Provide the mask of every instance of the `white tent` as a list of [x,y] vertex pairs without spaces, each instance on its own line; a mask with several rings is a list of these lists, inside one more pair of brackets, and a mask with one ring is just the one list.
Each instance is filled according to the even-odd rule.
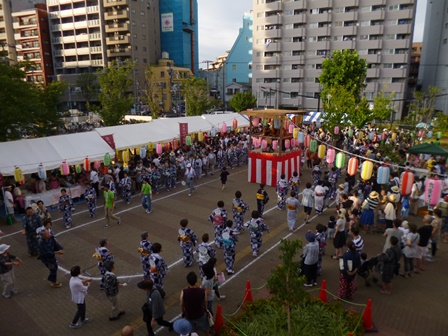
[[107,152],[113,157],[115,154],[114,150],[105,142],[96,131],[89,132],[63,135],[32,139],[27,139],[0,143],[0,172],[5,176],[10,176],[14,174],[15,167],[20,167],[25,175],[37,172],[39,164],[42,163],[47,170],[58,168],[65,159],[69,165],[81,164],[87,156],[90,161],[101,160]]

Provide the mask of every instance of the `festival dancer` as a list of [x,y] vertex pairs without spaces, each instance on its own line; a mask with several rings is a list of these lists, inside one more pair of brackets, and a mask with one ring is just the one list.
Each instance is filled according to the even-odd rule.
[[231,220],[226,220],[226,226],[222,233],[222,241],[224,248],[224,259],[225,261],[227,274],[230,275],[235,273],[233,267],[235,260],[235,256],[236,252],[235,250],[236,246],[236,242],[238,242],[237,232],[232,229],[233,223]]
[[286,199],[287,219],[289,230],[290,232],[294,231],[294,229],[297,219],[297,215],[299,211],[300,203],[296,197],[295,191],[291,191],[290,196],[290,197]]
[[86,201],[90,215],[91,219],[95,216],[96,212],[96,204],[97,194],[95,189],[90,182],[86,182],[86,189],[84,193],[84,197]]
[[128,205],[129,203],[130,205],[131,191],[131,178],[129,177],[127,172],[124,172],[124,175],[119,184],[121,188],[122,193],[122,197]]
[[150,264],[150,276],[152,281],[153,279],[154,284],[162,295],[162,299],[166,295],[163,289],[163,284],[167,269],[168,269],[166,263],[159,253],[162,251],[162,245],[159,243],[154,243],[151,248],[151,254],[149,258]]
[[202,241],[203,242],[198,245],[196,250],[197,254],[197,260],[199,267],[201,278],[205,277],[202,269],[202,266],[207,263],[210,259],[211,257],[215,257],[216,253],[216,250],[210,245],[209,244],[209,237],[208,233],[204,233],[202,236]]
[[227,220],[227,212],[224,208],[224,202],[222,201],[218,201],[217,204],[218,207],[211,213],[208,220],[212,222],[214,226],[214,232],[215,244],[220,250],[223,246],[221,242],[221,235],[224,228],[225,221]]
[[22,228],[23,226],[22,234],[26,236],[27,243],[28,249],[28,254],[31,256],[38,256],[38,241],[36,233],[36,230],[42,226],[42,221],[40,217],[34,211],[31,207],[26,207],[26,214],[23,219]]
[[270,232],[264,221],[259,215],[258,211],[254,210],[252,214],[251,218],[249,222],[245,224],[249,229],[250,233],[250,241],[253,254],[254,257],[258,256],[259,250],[262,244],[262,236],[265,231]]
[[278,198],[277,209],[281,210],[285,209],[285,202],[289,187],[288,183],[285,179],[285,174],[282,174],[279,181],[277,182],[276,189],[277,194]]
[[314,204],[316,213],[319,215],[323,212],[324,208],[324,203],[326,192],[325,188],[322,186],[323,182],[322,181],[318,181],[318,183],[315,188],[314,193]]
[[108,243],[107,239],[102,239],[99,243],[99,247],[97,248],[95,253],[93,256],[98,260],[98,264],[97,265],[102,277],[101,280],[100,289],[103,290],[105,289],[104,280],[105,282],[105,277],[104,277],[107,271],[106,266],[108,261],[113,261],[115,258],[109,250],[108,247]]
[[150,259],[152,243],[148,240],[148,232],[143,232],[141,235],[141,240],[139,245],[138,252],[140,253],[141,257],[142,266],[144,275],[144,279],[150,279]]
[[331,200],[333,200],[335,198],[337,179],[338,181],[338,174],[336,170],[336,167],[332,167],[331,171],[328,174],[328,182],[329,182],[331,187],[330,188],[329,195]]
[[244,216],[246,212],[249,208],[247,204],[241,199],[242,194],[239,190],[235,193],[235,197],[232,201],[232,209],[233,219],[235,226],[235,227],[234,231],[238,234],[243,231],[244,231]]
[[292,176],[289,181],[289,185],[291,186],[291,190],[295,192],[295,198],[298,199],[300,184],[300,180],[299,175],[297,171],[294,171]]
[[67,229],[71,227],[72,223],[72,213],[74,210],[74,205],[72,200],[68,194],[67,193],[65,188],[61,189],[61,195],[59,199],[59,209],[63,214],[63,220],[64,224]]
[[190,267],[193,262],[193,248],[197,243],[197,237],[193,230],[187,227],[188,225],[188,219],[183,219],[179,222],[181,227],[178,231],[179,235],[178,236],[178,240],[180,244],[182,250],[184,265],[186,267]]
[[263,216],[264,210],[265,205],[268,203],[269,199],[269,197],[267,193],[264,188],[266,184],[262,183],[258,186],[260,186],[256,194],[257,204],[257,210],[261,218]]

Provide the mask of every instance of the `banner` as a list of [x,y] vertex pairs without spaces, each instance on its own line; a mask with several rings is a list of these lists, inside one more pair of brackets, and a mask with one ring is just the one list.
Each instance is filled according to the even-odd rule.
[[161,16],[161,32],[173,32],[174,30],[173,17],[173,13],[171,12],[169,13],[162,13]]
[[180,143],[181,145],[185,144],[185,138],[188,134],[188,123],[179,123],[179,129],[180,139]]
[[107,135],[101,136],[104,141],[113,149],[115,150],[116,148],[114,140],[114,138],[113,134],[111,134]]

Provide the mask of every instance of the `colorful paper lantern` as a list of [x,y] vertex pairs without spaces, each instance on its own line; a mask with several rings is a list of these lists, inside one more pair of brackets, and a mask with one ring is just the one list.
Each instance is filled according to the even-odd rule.
[[299,132],[299,128],[294,128],[293,131],[293,138],[297,139],[298,137]]
[[260,122],[260,118],[258,117],[254,117],[252,121],[252,123],[254,127],[258,127]]
[[191,136],[186,136],[185,138],[185,142],[187,146],[191,146]]
[[62,175],[69,175],[70,171],[68,163],[65,161],[63,161],[61,165],[60,170]]
[[38,170],[38,177],[43,180],[46,180],[47,178],[47,174],[45,168],[42,163],[40,165],[39,163]]
[[235,117],[232,122],[232,129],[235,130],[238,128],[238,122]]
[[339,134],[340,129],[339,126],[335,126],[334,129],[334,133],[335,135]]
[[350,128],[348,131],[348,135],[350,138],[353,137],[353,129]]
[[390,168],[385,166],[382,166],[378,168],[377,175],[377,184],[388,184],[389,180],[390,170]]
[[221,133],[223,136],[226,132],[227,134],[227,127],[226,123],[223,123],[221,129]]
[[391,137],[393,141],[395,141],[397,137],[397,133],[395,132],[393,132]]
[[21,183],[22,185],[25,180],[24,176],[23,171],[20,167],[15,167],[14,172],[14,177],[15,181]]
[[418,133],[418,137],[423,137],[424,135],[424,131],[419,131]]
[[130,158],[130,154],[128,149],[126,148],[122,153],[122,161],[127,164],[129,162]]
[[273,123],[274,127],[274,129],[279,129],[281,125],[281,123],[280,119],[275,119]]
[[288,149],[289,149],[291,145],[291,141],[288,139],[286,139],[285,142],[285,148]]
[[100,161],[95,161],[94,163],[94,167],[95,169],[99,169],[101,164],[100,165]]
[[361,177],[364,180],[368,180],[372,177],[373,171],[373,166],[374,166],[372,162],[367,160],[362,164]]
[[211,130],[211,136],[214,137],[216,136],[216,130],[214,126],[213,126]]
[[332,164],[334,162],[335,158],[335,150],[333,148],[329,148],[327,152],[327,156],[326,159],[328,164]]
[[109,166],[111,162],[111,158],[109,153],[106,153],[104,156],[104,160],[103,160],[105,165]]
[[141,158],[145,158],[146,156],[147,150],[148,149],[144,146],[140,148],[140,151],[139,155]]
[[273,149],[276,150],[278,149],[278,140],[273,140],[272,145]]
[[442,188],[443,181],[431,178],[430,178],[426,180],[426,183],[424,197],[424,201],[430,206],[434,206],[438,204],[441,196]]
[[313,140],[310,141],[309,146],[311,152],[316,152],[318,147],[317,145],[317,141],[313,139]]
[[427,134],[427,138],[432,138],[433,136],[433,132],[432,131],[428,131]]
[[304,139],[304,143],[306,148],[310,148],[311,140],[311,136],[307,134]]
[[297,138],[299,143],[304,143],[305,135],[303,132],[298,132],[298,134]]
[[440,131],[436,133],[436,135],[437,139],[441,139],[442,137],[442,132]]
[[198,141],[202,142],[204,139],[204,135],[202,131],[199,131],[198,134]]
[[357,175],[356,174],[358,170],[359,162],[357,158],[351,158],[348,163],[347,173],[351,176]]
[[78,175],[79,174],[82,172],[82,168],[80,164],[76,164],[75,167],[75,171]]
[[83,167],[84,171],[89,172],[90,170],[90,162],[88,158],[86,157],[83,162]]
[[342,169],[345,165],[345,159],[346,157],[344,153],[338,153],[336,156],[336,162],[335,164],[337,168]]
[[289,134],[293,134],[294,133],[294,129],[295,129],[293,124],[290,124],[289,127]]
[[322,144],[318,146],[318,156],[321,160],[322,159],[325,157],[326,150],[326,146]]
[[156,148],[156,152],[159,156],[162,152],[162,147],[161,143],[157,143]]
[[291,147],[295,147],[296,142],[299,142],[295,139],[293,137],[290,141],[290,143]]
[[407,196],[411,194],[412,190],[412,187],[414,183],[414,174],[410,171],[405,171],[402,176],[401,193],[403,196]]
[[177,150],[179,146],[179,141],[177,139],[173,139],[172,144],[174,150]]
[[263,150],[266,150],[267,148],[267,140],[263,139],[261,142],[261,146]]

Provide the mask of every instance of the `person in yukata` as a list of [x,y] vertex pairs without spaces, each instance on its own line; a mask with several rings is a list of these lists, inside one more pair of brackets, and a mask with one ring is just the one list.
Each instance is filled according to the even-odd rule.
[[197,237],[193,230],[187,227],[188,225],[188,219],[182,219],[180,222],[180,228],[178,231],[178,240],[180,244],[182,250],[184,265],[186,267],[190,267],[193,262],[193,256],[194,254],[193,247],[195,247],[197,243]]
[[74,210],[74,205],[72,200],[68,194],[67,193],[65,188],[61,189],[61,195],[59,199],[59,211],[60,209],[63,215],[63,221],[66,228],[70,228],[72,224],[72,213]]
[[97,194],[95,189],[90,182],[86,182],[86,189],[84,193],[84,197],[86,201],[88,208],[91,219],[95,216],[96,212],[96,204]]

